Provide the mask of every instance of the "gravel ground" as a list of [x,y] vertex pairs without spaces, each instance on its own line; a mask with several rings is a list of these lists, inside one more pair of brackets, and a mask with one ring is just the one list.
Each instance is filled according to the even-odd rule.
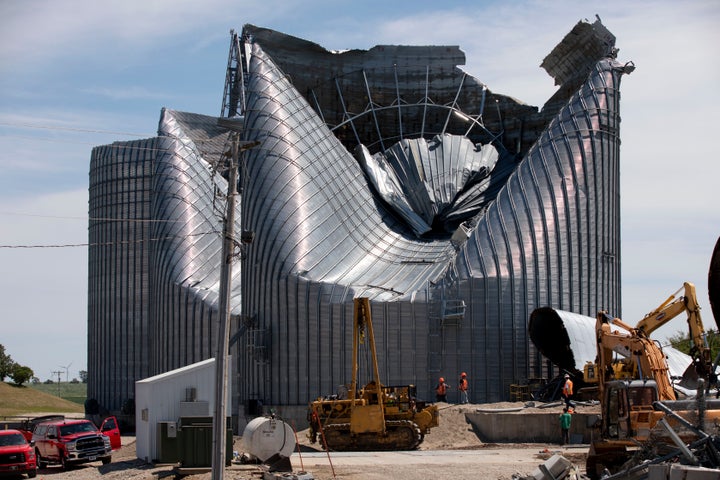
[[[350,456],[331,454],[329,460],[326,454],[308,453],[300,455],[294,454],[292,460],[295,474],[305,470],[317,480],[341,479],[346,480],[418,480],[432,478],[438,479],[469,480],[485,479],[511,480],[514,475],[527,476],[554,454],[561,454],[577,466],[583,466],[587,449],[533,444],[495,444],[464,450],[400,452],[367,452]],[[51,480],[152,479],[175,478],[174,466],[148,464],[135,458],[134,439],[125,438],[131,442],[114,454],[112,463],[105,466],[98,462],[77,466],[65,471],[58,467],[49,467],[38,471],[37,478]],[[262,478],[262,471],[258,466],[234,464],[225,469],[224,478],[231,480],[257,480]],[[210,472],[185,476],[186,480],[211,480]]]
[[[427,478],[461,480],[469,479],[510,480],[514,475],[527,476],[554,454],[560,453],[583,471],[587,448],[579,446],[565,448],[558,445],[534,444],[486,444],[480,441],[465,421],[464,412],[476,409],[479,405],[456,405],[440,404],[440,426],[430,432],[419,450],[411,452],[371,452],[333,453],[329,456],[316,445],[311,445],[303,432],[298,432],[300,452],[292,455],[294,472],[307,471],[315,480],[377,480],[391,478],[395,480],[419,480]],[[49,467],[38,471],[37,478],[50,480],[141,479],[156,480],[175,476],[174,466],[149,464],[135,458],[135,437],[123,437],[123,447],[114,453],[112,463],[105,466],[98,462],[77,466],[65,471],[58,467]],[[257,480],[262,478],[262,471],[259,466],[234,464],[225,469],[224,479],[233,480]],[[210,472],[184,476],[188,480],[211,480]],[[235,451],[244,452],[241,437],[236,437]],[[493,405],[498,408],[512,405],[503,403]]]

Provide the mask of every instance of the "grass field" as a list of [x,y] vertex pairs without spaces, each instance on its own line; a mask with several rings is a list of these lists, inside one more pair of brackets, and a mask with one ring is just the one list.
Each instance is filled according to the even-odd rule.
[[[53,385],[45,385],[41,387],[55,387],[54,392],[50,389],[47,393],[33,386],[24,386],[20,387],[0,381],[0,416],[29,415],[37,413],[84,413],[85,384],[79,387],[74,384],[68,386],[67,394],[79,400],[82,396],[80,403],[63,398],[57,396],[58,388],[57,384]],[[62,388],[65,384],[61,384],[60,394],[64,394]]]
[[87,384],[79,383],[75,383],[59,382],[61,383],[47,384],[31,384],[29,387],[47,394],[55,396],[78,404],[83,405],[87,397]]

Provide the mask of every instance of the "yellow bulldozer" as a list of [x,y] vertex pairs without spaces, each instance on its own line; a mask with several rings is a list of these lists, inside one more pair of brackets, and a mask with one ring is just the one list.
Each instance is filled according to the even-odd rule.
[[[352,380],[347,390],[347,395],[336,395],[319,398],[309,404],[308,418],[310,425],[308,436],[313,444],[320,437],[323,447],[328,450],[344,451],[411,450],[419,446],[430,429],[439,425],[439,414],[437,406],[417,400],[415,385],[389,386],[383,385],[380,381],[369,299],[365,298],[355,298],[354,305]],[[367,340],[372,361],[373,378],[358,391],[358,360],[360,346]]]

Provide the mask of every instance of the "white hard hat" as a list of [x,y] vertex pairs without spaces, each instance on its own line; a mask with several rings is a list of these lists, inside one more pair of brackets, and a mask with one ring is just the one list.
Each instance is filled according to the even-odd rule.
[[565,374],[564,377],[565,378],[570,378],[570,375],[569,374]]

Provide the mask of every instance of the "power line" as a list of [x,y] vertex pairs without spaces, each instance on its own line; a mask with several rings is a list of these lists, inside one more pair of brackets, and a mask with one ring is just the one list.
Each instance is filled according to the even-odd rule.
[[34,245],[0,245],[0,249],[29,249],[52,248],[69,248],[80,247],[103,246],[126,245],[168,240],[180,238],[185,238],[208,235],[221,235],[221,232],[217,231],[210,231],[180,236],[176,235],[164,237],[147,239],[130,240],[92,243],[62,244]]
[[88,217],[66,216],[47,215],[23,213],[0,211],[0,215],[27,217],[61,219],[91,221],[121,222],[144,223],[163,223],[167,224],[174,223],[183,223],[187,220],[179,220],[147,219],[114,218],[112,217]]
[[23,123],[0,122],[0,125],[14,127],[32,128],[50,130],[71,131],[89,133],[110,134],[115,135],[132,136],[141,137],[154,136],[152,135],[135,133],[125,132],[119,132],[107,130],[90,129],[58,126]]

